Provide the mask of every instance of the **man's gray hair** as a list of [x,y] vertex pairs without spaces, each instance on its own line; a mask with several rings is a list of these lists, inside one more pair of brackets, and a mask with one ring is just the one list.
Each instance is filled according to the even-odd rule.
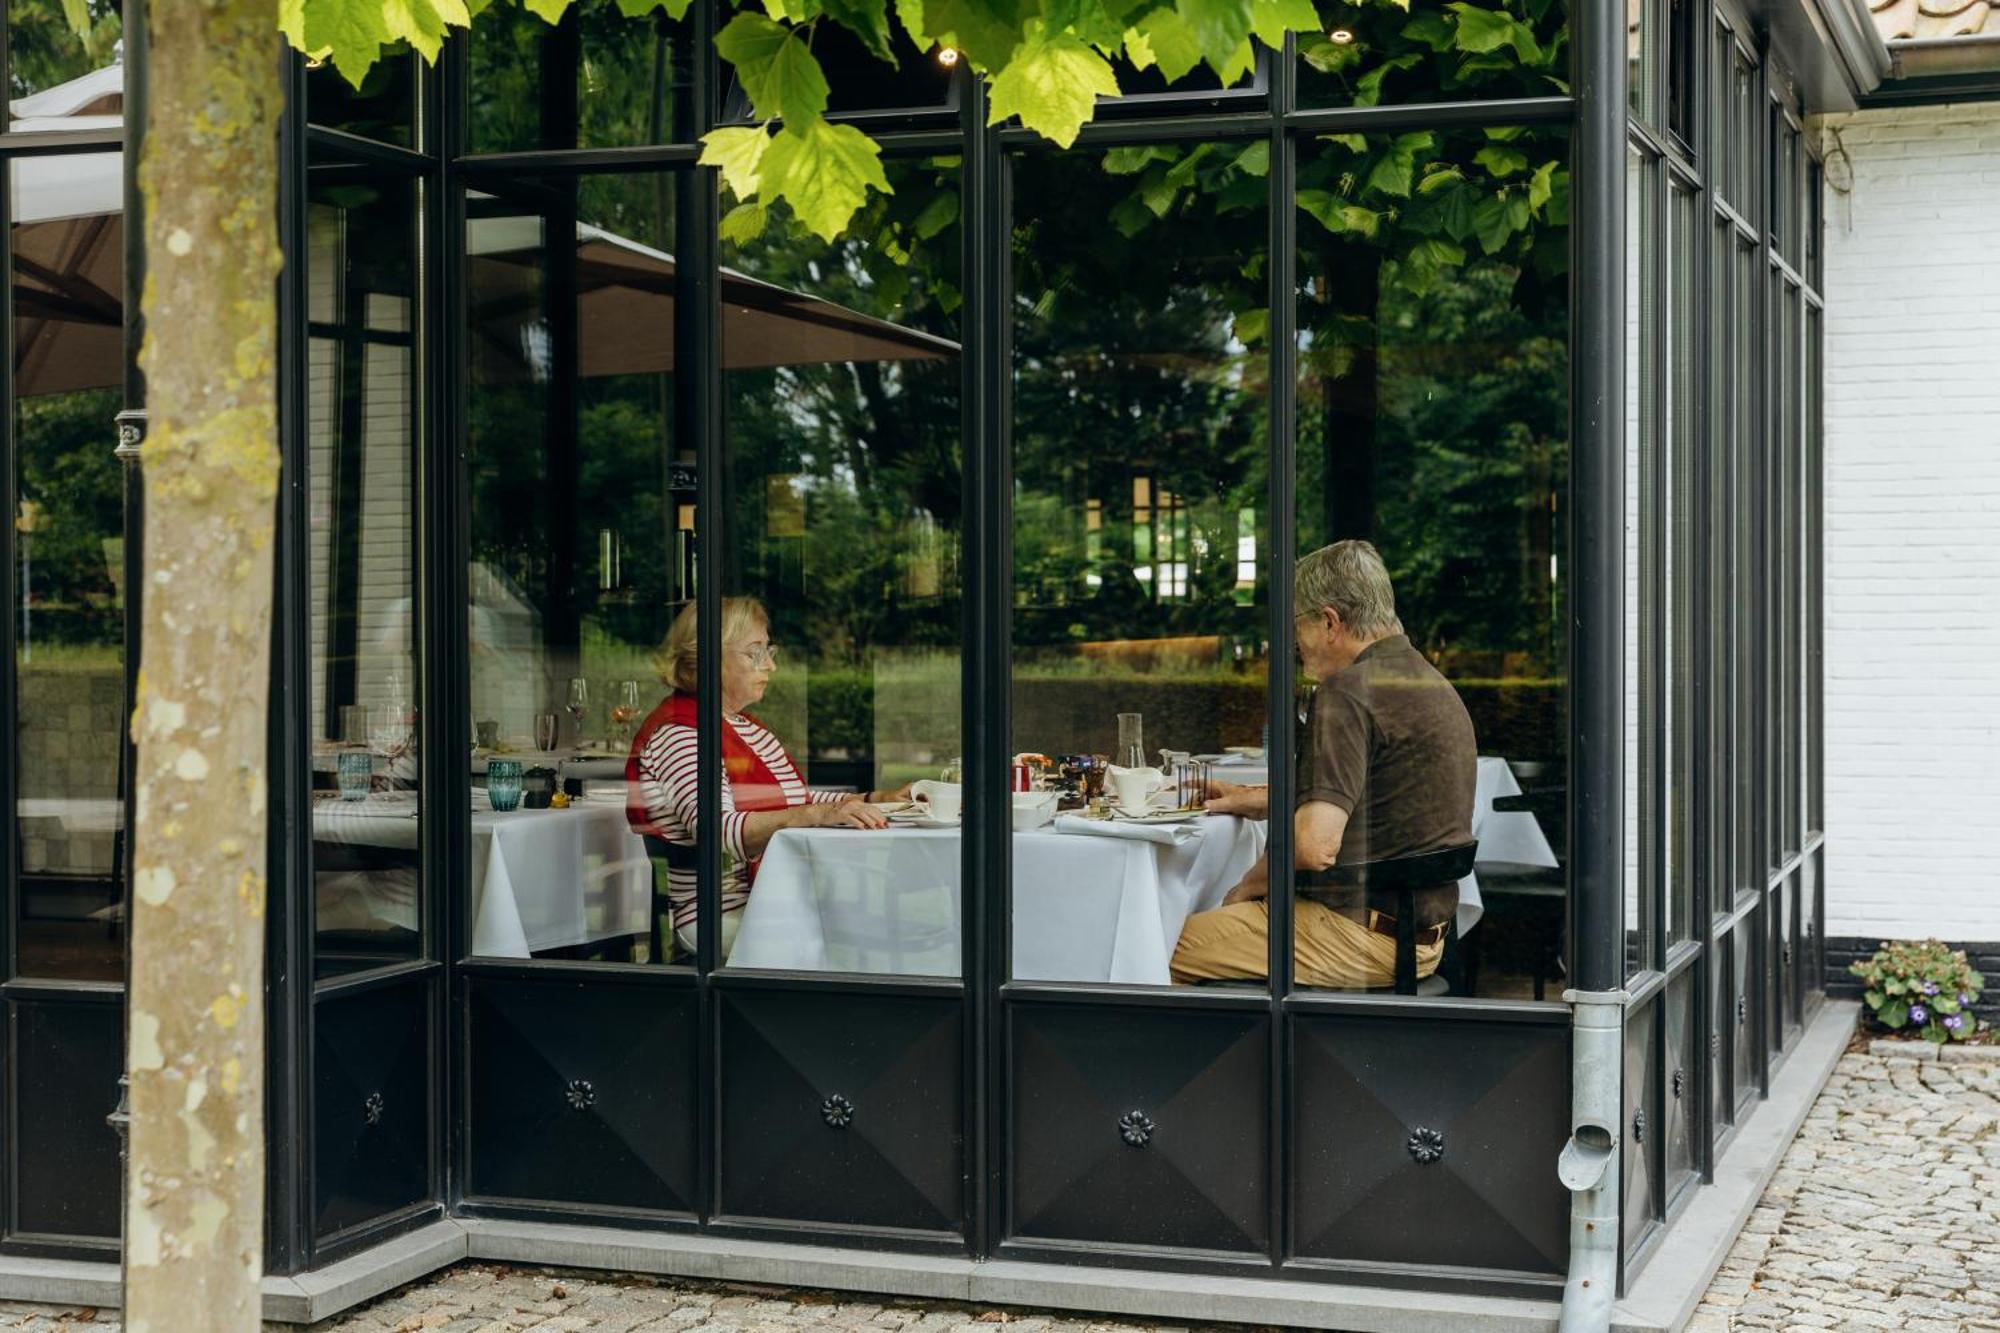
[[1334,608],[1348,632],[1361,637],[1383,637],[1404,632],[1395,610],[1393,588],[1382,558],[1370,541],[1351,539],[1326,545],[1300,559],[1295,568],[1294,607],[1298,616],[1316,615],[1324,606]]

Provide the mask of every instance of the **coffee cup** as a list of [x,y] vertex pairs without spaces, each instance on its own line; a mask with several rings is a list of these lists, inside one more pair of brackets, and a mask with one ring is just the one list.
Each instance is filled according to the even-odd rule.
[[1107,778],[1114,806],[1122,813],[1132,816],[1147,814],[1153,793],[1164,788],[1168,779],[1159,770],[1148,767],[1124,767],[1113,765],[1108,770]]
[[923,780],[913,784],[911,789],[912,799],[922,805],[927,815],[935,821],[947,823],[959,821],[962,810],[962,784],[932,780]]

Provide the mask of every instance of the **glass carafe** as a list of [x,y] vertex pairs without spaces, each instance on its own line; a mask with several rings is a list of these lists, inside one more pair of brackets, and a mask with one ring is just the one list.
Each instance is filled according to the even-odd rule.
[[1143,767],[1147,763],[1143,737],[1142,714],[1135,712],[1117,714],[1118,741],[1114,762],[1122,767],[1131,768]]

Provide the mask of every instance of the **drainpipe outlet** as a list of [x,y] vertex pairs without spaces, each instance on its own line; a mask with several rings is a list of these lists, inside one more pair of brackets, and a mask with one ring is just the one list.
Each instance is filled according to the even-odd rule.
[[1559,1324],[1561,1333],[1608,1333],[1616,1294],[1620,1213],[1620,1181],[1617,1160],[1622,1112],[1623,1014],[1630,997],[1624,990],[1594,992],[1568,991],[1563,997],[1572,1007],[1572,1134],[1557,1160],[1557,1176],[1572,1195],[1569,1266]]

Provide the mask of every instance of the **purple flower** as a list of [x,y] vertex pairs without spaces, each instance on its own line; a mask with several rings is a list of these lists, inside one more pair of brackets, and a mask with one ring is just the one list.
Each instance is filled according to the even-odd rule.
[[1928,981],[1923,984],[1922,993],[1927,996],[1935,996],[1939,991],[1939,987],[1937,983],[1933,981]]
[[1958,995],[1958,1003],[1962,1006],[1967,1006],[1971,1004],[1972,999],[1969,993],[1961,991]]
[[1959,1031],[1963,1026],[1964,1021],[1962,1015],[1947,1015],[1943,1020],[1944,1027],[1953,1032]]
[[1908,1011],[1908,1018],[1911,1023],[1924,1024],[1929,1020],[1929,1011],[1923,1004],[1913,1004]]

